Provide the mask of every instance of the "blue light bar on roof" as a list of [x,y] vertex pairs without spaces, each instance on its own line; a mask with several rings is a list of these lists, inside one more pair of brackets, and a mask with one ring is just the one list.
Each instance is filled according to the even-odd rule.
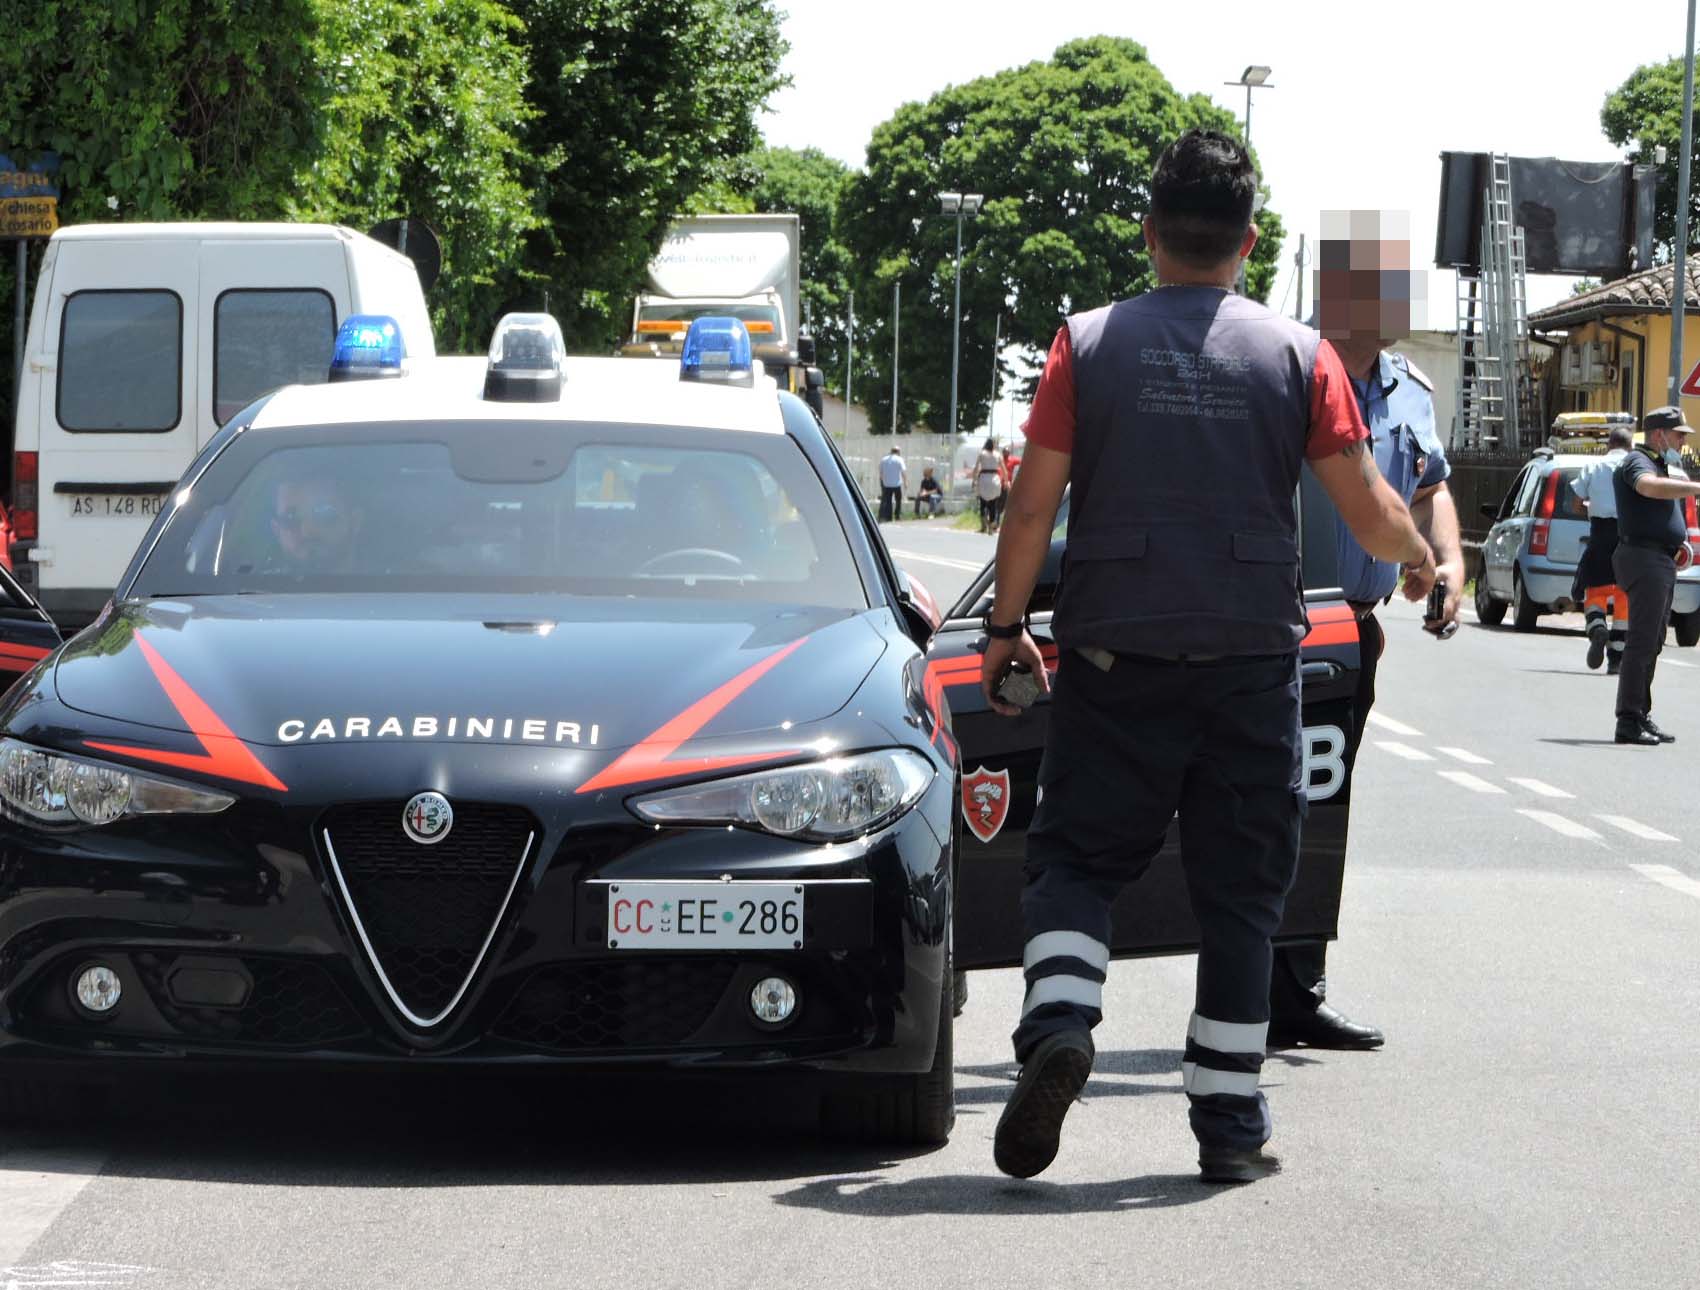
[[683,344],[680,363],[680,380],[746,386],[752,386],[754,382],[752,347],[748,332],[740,320],[723,316],[705,316],[692,321]]
[[343,322],[338,330],[328,377],[330,381],[391,378],[401,375],[404,350],[400,328],[392,317],[379,315],[352,315]]

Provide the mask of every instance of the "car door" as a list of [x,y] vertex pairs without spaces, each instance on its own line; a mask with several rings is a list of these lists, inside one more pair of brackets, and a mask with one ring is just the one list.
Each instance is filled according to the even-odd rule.
[[1492,517],[1493,522],[1483,549],[1484,571],[1490,593],[1502,600],[1508,600],[1512,594],[1512,565],[1517,547],[1512,540],[1516,530],[1512,519],[1519,499],[1531,482],[1535,472],[1532,464],[1522,468]]
[[[930,644],[926,684],[947,703],[961,754],[960,834],[955,953],[959,968],[984,968],[1020,964],[1025,939],[1018,910],[1026,836],[1037,802],[1037,773],[1048,722],[1049,697],[1044,695],[1019,717],[1005,718],[989,710],[979,690],[979,663],[986,643],[980,621],[994,588],[989,565],[952,609]],[[1301,527],[1306,606],[1312,630],[1303,645],[1304,733],[1310,813],[1303,834],[1301,861],[1278,940],[1330,939],[1336,934],[1350,798],[1350,775],[1344,760],[1358,670],[1358,625],[1339,588],[1333,509],[1307,470],[1301,490]],[[1162,850],[1140,882],[1127,888],[1112,909],[1112,954],[1125,957],[1195,952],[1200,941],[1181,866],[1177,828],[1172,824]],[[1058,653],[1051,637],[1051,609],[1062,574],[1064,517],[1060,517],[1049,560],[1030,607],[1032,631],[1050,667]]]
[[20,584],[9,569],[0,565],[0,692],[4,692],[62,642],[61,633],[52,619]]

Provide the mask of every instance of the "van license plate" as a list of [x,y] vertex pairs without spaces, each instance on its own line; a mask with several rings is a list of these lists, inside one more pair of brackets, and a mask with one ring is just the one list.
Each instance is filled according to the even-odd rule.
[[801,948],[803,943],[804,887],[796,883],[632,881],[608,885],[607,945],[612,949],[686,948],[731,950]]
[[166,497],[158,494],[77,494],[70,497],[72,517],[141,517],[150,519],[160,513]]

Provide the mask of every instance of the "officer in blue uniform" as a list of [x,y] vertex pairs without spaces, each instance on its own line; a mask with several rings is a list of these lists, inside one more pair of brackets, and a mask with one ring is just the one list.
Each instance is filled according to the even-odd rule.
[[[1457,511],[1446,482],[1451,472],[1435,423],[1431,381],[1406,357],[1385,348],[1409,332],[1409,243],[1382,226],[1376,213],[1353,212],[1345,220],[1347,237],[1328,239],[1330,218],[1325,216],[1317,297],[1320,329],[1332,341],[1352,381],[1380,474],[1408,505],[1420,531],[1434,549],[1439,573],[1448,588],[1443,619],[1428,625],[1435,631],[1456,619],[1464,575]],[[1311,942],[1275,949],[1269,1039],[1272,1047],[1308,1046],[1336,1049],[1374,1049],[1384,1044],[1379,1028],[1354,1022],[1326,1003],[1326,942]],[[1386,638],[1374,611],[1391,597],[1400,579],[1397,565],[1370,557],[1343,522],[1337,526],[1340,579],[1360,625],[1360,671],[1346,764],[1353,766],[1375,696],[1376,669]]]

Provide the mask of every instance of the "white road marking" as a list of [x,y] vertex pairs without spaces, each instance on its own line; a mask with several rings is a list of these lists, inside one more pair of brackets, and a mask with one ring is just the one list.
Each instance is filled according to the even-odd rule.
[[1659,661],[1661,665],[1678,667],[1679,668],[1695,668],[1699,665],[1674,659],[1663,658]]
[[1459,761],[1469,765],[1492,765],[1492,761],[1462,748],[1442,746],[1437,750]]
[[1645,877],[1682,893],[1700,898],[1700,882],[1669,866],[1657,865],[1631,864],[1630,867]]
[[1571,799],[1575,795],[1537,779],[1514,777],[1509,777],[1510,782],[1540,796],[1557,799]]
[[889,553],[901,562],[907,561],[933,564],[954,569],[978,573],[986,565],[983,561],[978,563],[952,558],[927,555],[888,547]]
[[51,1263],[0,1268],[0,1290],[22,1290],[26,1287],[95,1287],[132,1285],[137,1277],[151,1271],[146,1266],[103,1263],[74,1260],[57,1260]]
[[1582,839],[1602,840],[1600,835],[1589,827],[1552,812],[1518,808],[1518,813],[1547,827],[1565,836]]
[[0,1152],[0,1286],[10,1285],[8,1267],[15,1263],[102,1170],[107,1158],[95,1152],[18,1149]]
[[1407,737],[1421,737],[1421,731],[1388,717],[1381,713],[1372,711],[1368,717],[1368,722],[1392,733]]
[[1412,761],[1432,761],[1433,757],[1427,753],[1403,743],[1392,741],[1377,741],[1375,746],[1384,751],[1401,758]]
[[1505,794],[1504,789],[1469,772],[1444,770],[1437,773],[1443,778],[1471,791],[1486,794]]
[[1680,839],[1630,818],[1618,815],[1596,813],[1595,817],[1634,836],[1645,840],[1659,842],[1676,842]]

